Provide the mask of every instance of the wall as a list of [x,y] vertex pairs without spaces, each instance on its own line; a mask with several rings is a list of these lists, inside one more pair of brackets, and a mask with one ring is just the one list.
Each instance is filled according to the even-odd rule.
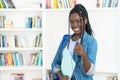
[[[101,79],[99,80],[105,80],[107,75],[108,76],[110,75],[108,74],[118,75],[115,73],[118,73],[118,59],[117,54],[118,56],[117,48],[118,50],[117,44],[118,46],[117,39],[117,33],[116,33],[118,25],[118,13],[117,9],[89,9],[88,12],[89,12],[89,16],[91,24],[92,27],[95,33],[95,38],[97,39],[98,45],[98,51],[96,63],[96,74],[94,78],[95,78],[95,80]],[[43,25],[45,26],[43,32],[45,36],[44,37],[44,49],[47,49],[45,50],[44,50],[46,54],[45,55],[47,58],[47,60],[45,60],[46,64],[46,68],[51,68],[51,63],[56,52],[59,44],[64,34],[68,33],[68,18],[69,10],[65,10],[61,9],[63,10],[49,10],[44,12],[46,13],[43,13],[44,19]]]

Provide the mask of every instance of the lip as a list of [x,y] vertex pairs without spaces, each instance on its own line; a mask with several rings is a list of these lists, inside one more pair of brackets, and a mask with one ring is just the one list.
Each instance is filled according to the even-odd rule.
[[76,31],[80,31],[80,28],[75,28],[72,30]]

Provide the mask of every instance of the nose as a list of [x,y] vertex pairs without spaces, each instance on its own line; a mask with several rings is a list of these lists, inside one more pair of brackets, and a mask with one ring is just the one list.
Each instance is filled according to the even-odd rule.
[[71,26],[77,26],[79,24],[75,21],[74,20],[71,24]]
[[73,26],[77,26],[79,24],[75,21],[73,24]]

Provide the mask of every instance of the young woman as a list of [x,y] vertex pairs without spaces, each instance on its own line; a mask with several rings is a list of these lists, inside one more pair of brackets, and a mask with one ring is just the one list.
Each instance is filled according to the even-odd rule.
[[[74,33],[72,35],[68,34],[69,35],[64,35],[62,40],[59,46],[56,54],[52,63],[52,75],[54,80],[93,80],[92,76],[94,75],[95,66],[97,50],[97,42],[95,38],[93,36],[93,32],[91,27],[90,24],[87,11],[83,5],[81,4],[76,4],[73,9],[70,11],[69,16],[69,21],[70,27],[73,31]],[[66,54],[65,52],[67,49],[68,51],[75,63],[75,66],[73,68],[72,76],[70,76],[66,74],[64,74],[64,71],[62,69],[62,62],[64,54]],[[66,66],[67,68],[72,67],[70,66]],[[68,58],[69,57],[66,57],[66,62]],[[69,32],[70,34],[70,29]]]

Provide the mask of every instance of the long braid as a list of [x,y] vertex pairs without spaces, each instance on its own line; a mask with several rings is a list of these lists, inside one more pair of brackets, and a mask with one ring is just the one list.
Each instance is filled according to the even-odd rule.
[[[84,22],[84,18],[83,17],[80,17],[80,24],[81,22],[80,31],[81,32],[80,34],[81,44],[82,42],[82,41],[84,33],[85,27]],[[80,15],[82,16],[82,14]]]

